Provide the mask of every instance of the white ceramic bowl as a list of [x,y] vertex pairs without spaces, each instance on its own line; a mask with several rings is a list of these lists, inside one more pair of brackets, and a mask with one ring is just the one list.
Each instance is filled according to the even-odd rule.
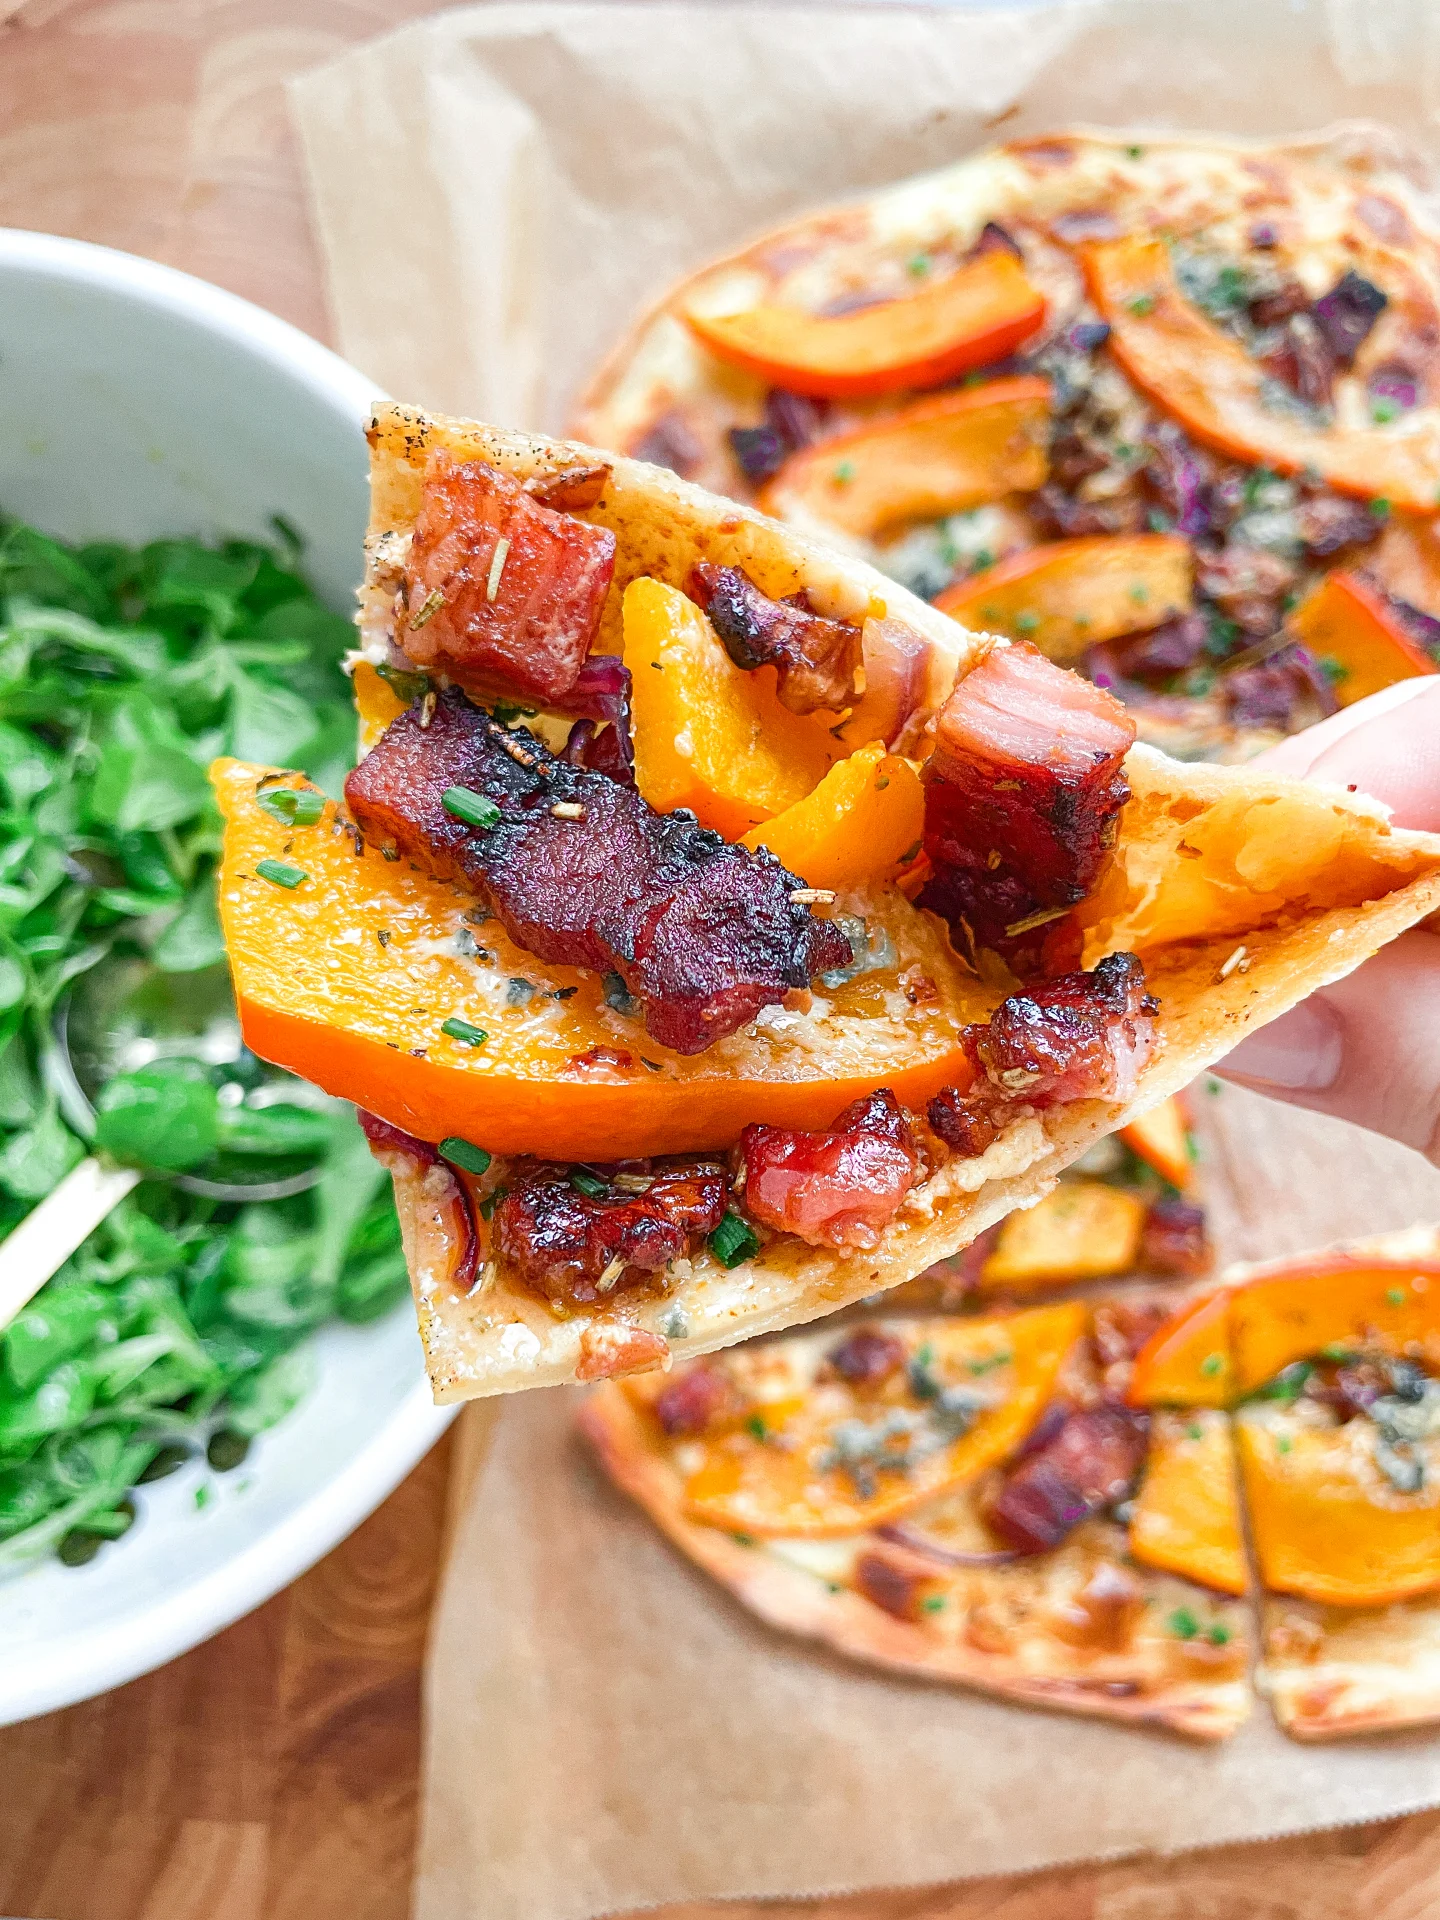
[[[328,350],[256,307],[188,276],[128,255],[69,240],[0,228],[0,508],[64,537],[139,541],[172,533],[268,536],[270,515],[281,512],[305,537],[307,574],[338,611],[352,607],[366,516],[366,459],[361,427],[376,389]],[[411,1314],[400,1309],[370,1328],[329,1327],[316,1339],[320,1381],[298,1410],[257,1442],[243,1469],[218,1477],[195,1465],[138,1493],[139,1523],[81,1570],[48,1561],[0,1585],[0,1725],[71,1703],[157,1667],[257,1606],[321,1557],[376,1507],[439,1436],[454,1411],[433,1407]]]

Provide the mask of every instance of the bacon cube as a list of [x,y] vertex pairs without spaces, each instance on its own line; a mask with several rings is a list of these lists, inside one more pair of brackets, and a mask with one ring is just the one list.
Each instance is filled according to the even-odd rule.
[[396,629],[396,641],[418,666],[443,672],[469,688],[520,694],[546,705],[561,700],[574,684],[590,650],[613,573],[616,547],[614,534],[539,503],[519,482],[480,461],[458,462],[445,449],[436,449],[430,456],[407,564]]

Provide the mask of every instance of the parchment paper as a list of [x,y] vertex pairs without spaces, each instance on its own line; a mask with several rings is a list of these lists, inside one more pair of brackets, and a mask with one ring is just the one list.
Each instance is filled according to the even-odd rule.
[[[1388,121],[1412,147],[1440,153],[1440,11],[1423,0],[1084,0],[1008,12],[491,5],[424,22],[302,79],[294,89],[341,349],[393,394],[436,408],[556,430],[589,371],[645,301],[691,267],[787,215],[953,158],[991,138],[1077,121],[1285,135],[1356,115]],[[457,1531],[432,1643],[418,1920],[563,1920],[683,1899],[800,1895],[920,1884],[1142,1850],[1193,1847],[1391,1815],[1440,1801],[1440,1739],[1427,1733],[1310,1750],[1279,1737],[1264,1711],[1218,1752],[869,1674],[763,1628],[695,1573],[594,1472],[567,1433],[575,1400],[562,1390],[510,1403]],[[1440,1215],[1440,1177],[1403,1150],[1231,1090],[1199,1103],[1210,1144],[1209,1195],[1224,1257],[1259,1258]]]

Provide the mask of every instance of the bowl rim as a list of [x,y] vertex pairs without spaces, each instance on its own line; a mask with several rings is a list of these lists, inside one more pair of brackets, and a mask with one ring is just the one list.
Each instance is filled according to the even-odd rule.
[[363,428],[375,402],[388,397],[376,383],[300,328],[244,298],[177,268],[101,244],[27,229],[0,226],[0,269],[17,268],[47,278],[93,287],[131,298],[137,304],[188,320],[310,386]]
[[[424,1371],[383,1424],[339,1472],[322,1481],[293,1511],[215,1569],[128,1620],[89,1627],[65,1641],[63,1661],[28,1660],[19,1671],[0,1675],[0,1726],[80,1702],[150,1672],[200,1644],[274,1596],[322,1558],[378,1507],[445,1431],[460,1409],[434,1405]],[[309,389],[349,422],[364,428],[376,400],[385,397],[378,385],[299,328],[243,298],[173,267],[95,243],[19,228],[0,227],[0,273],[10,270],[102,290],[189,323]]]

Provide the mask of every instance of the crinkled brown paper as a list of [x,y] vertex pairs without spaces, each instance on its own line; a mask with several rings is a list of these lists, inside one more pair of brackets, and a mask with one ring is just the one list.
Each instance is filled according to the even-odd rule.
[[[990,139],[1077,122],[1286,135],[1356,115],[1384,121],[1422,153],[1440,151],[1440,7],[1402,0],[1132,0],[1006,12],[494,5],[423,22],[301,80],[295,91],[342,350],[393,394],[437,409],[556,430],[592,367],[644,302],[686,271],[790,214],[955,158]],[[1220,1750],[1017,1708],[857,1669],[761,1626],[693,1570],[595,1472],[567,1431],[576,1399],[562,1388],[510,1402],[457,1530],[432,1645],[418,1920],[565,1920],[690,1898],[802,1895],[930,1883],[1149,1849],[1178,1849],[1386,1816],[1440,1802],[1440,1737],[1419,1733],[1319,1750],[1287,1743],[1264,1713]],[[1233,1091],[1200,1100],[1213,1205],[1224,1256],[1251,1259],[1440,1216],[1440,1176],[1403,1150]]]

